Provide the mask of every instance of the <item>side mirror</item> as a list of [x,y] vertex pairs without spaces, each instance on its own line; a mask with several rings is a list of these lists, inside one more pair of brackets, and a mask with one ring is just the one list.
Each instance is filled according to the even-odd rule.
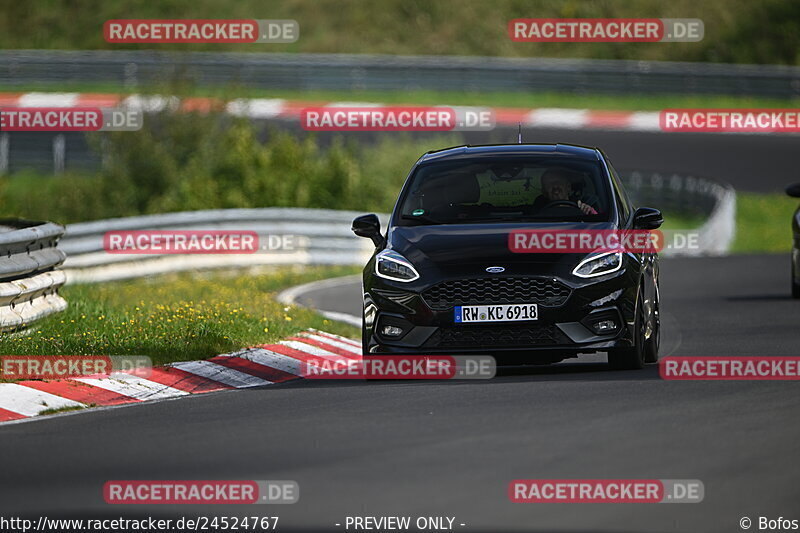
[[633,225],[634,229],[653,230],[658,229],[664,222],[662,214],[658,209],[642,207],[636,210],[634,214]]
[[358,236],[369,238],[372,240],[376,247],[381,247],[384,243],[384,239],[380,232],[380,222],[376,214],[369,214],[356,217],[353,221],[351,230]]
[[791,185],[786,188],[786,194],[791,197],[800,198],[800,183],[796,183]]

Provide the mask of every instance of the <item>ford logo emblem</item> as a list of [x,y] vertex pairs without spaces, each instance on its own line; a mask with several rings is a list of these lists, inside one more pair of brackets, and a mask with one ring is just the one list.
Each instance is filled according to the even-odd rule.
[[505,271],[505,268],[500,266],[492,266],[485,268],[486,272],[491,273],[501,273]]

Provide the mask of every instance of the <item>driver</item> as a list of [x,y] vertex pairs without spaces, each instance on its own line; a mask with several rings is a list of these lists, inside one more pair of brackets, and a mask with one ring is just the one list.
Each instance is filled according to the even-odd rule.
[[554,168],[549,168],[541,176],[542,193],[534,202],[533,206],[537,211],[554,202],[563,201],[574,202],[583,213],[589,215],[598,214],[598,211],[590,205],[580,200],[575,201],[570,197],[573,191],[571,182],[567,171],[562,169]]

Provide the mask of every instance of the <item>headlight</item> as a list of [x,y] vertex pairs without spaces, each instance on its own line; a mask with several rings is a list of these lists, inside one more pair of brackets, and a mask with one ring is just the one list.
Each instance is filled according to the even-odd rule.
[[407,282],[413,281],[419,278],[419,274],[414,267],[408,260],[398,253],[390,250],[385,250],[380,252],[376,256],[376,274],[380,277],[394,281]]
[[579,277],[586,278],[594,277],[611,273],[620,269],[622,265],[622,252],[607,252],[601,254],[588,257],[580,262],[577,267],[573,270],[573,274]]

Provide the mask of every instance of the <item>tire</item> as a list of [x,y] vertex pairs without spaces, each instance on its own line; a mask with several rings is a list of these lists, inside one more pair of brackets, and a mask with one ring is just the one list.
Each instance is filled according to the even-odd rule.
[[660,300],[658,287],[656,284],[654,294],[654,299],[652,329],[650,336],[645,342],[644,347],[644,359],[645,363],[657,363],[659,358],[660,338]]
[[792,261],[792,276],[791,280],[792,292],[792,297],[796,299],[800,299],[800,284],[796,280],[798,276],[795,270],[795,263],[793,258]]
[[636,370],[643,369],[645,365],[645,345],[644,334],[645,330],[643,305],[640,290],[640,294],[637,300],[636,316],[634,328],[635,335],[634,340],[634,346],[626,348],[619,348],[614,350],[610,350],[608,354],[608,362],[610,367],[614,370]]
[[363,311],[362,314],[361,328],[362,334],[362,357],[368,355],[369,355],[367,350],[368,346],[368,339],[366,335],[365,318],[364,320]]

